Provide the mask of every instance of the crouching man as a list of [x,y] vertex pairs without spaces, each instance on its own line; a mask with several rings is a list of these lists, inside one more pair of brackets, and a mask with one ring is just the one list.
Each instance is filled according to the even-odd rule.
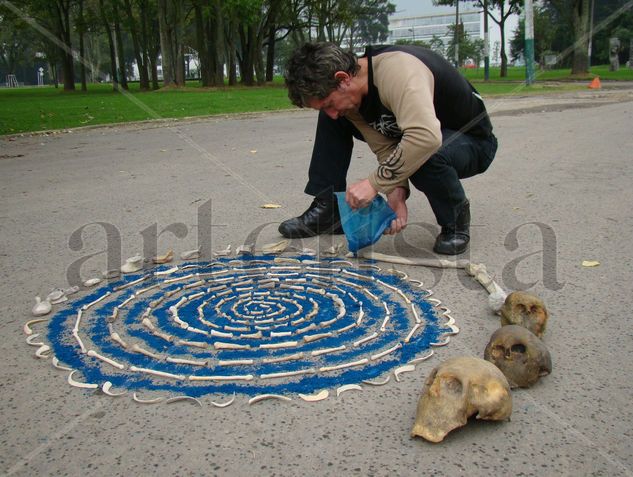
[[[315,197],[309,208],[302,215],[280,223],[279,232],[286,238],[303,238],[325,233],[342,233],[337,203],[333,192],[346,190],[346,200],[353,209],[366,207],[379,192],[386,194],[387,201],[397,216],[385,233],[396,234],[407,226],[409,183],[426,195],[441,230],[435,242],[434,252],[453,256],[466,251],[469,242],[470,206],[460,180],[484,172],[495,157],[497,143],[482,98],[467,80],[443,58],[429,50],[414,46],[369,46],[361,58],[330,43],[304,44],[288,61],[285,79],[293,105],[320,110],[305,193]],[[378,158],[378,165],[368,178],[347,186],[346,177],[351,158],[354,137],[367,142]]]

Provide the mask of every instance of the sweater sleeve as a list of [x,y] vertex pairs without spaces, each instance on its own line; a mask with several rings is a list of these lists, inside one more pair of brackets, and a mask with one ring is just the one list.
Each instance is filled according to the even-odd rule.
[[405,53],[387,53],[374,58],[374,83],[378,89],[381,101],[394,115],[398,125],[403,134],[399,141],[391,141],[368,125],[366,127],[386,139],[381,139],[368,131],[368,142],[378,157],[379,165],[368,178],[373,187],[380,192],[387,193],[406,182],[442,144],[440,123],[436,116],[433,102],[434,84],[433,75],[429,68],[416,58]]

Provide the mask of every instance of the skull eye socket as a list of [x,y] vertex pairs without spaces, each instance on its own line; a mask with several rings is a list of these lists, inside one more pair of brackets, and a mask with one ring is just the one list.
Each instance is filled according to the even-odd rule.
[[510,351],[513,353],[517,353],[524,354],[526,351],[526,346],[522,344],[518,343],[511,346]]
[[462,384],[460,380],[454,377],[446,377],[441,381],[443,394],[446,393],[453,395],[462,393],[463,388]]
[[496,346],[492,347],[491,354],[494,359],[498,359],[504,356],[505,352],[504,348],[501,346]]
[[539,312],[540,310],[538,306],[536,305],[532,305],[530,309],[530,313],[533,314],[535,314]]
[[516,307],[519,313],[525,313],[527,311],[527,307],[523,304],[520,303],[519,305],[518,303]]

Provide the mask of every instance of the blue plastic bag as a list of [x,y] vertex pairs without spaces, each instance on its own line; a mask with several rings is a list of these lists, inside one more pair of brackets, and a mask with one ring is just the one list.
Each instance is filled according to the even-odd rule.
[[352,210],[345,200],[345,192],[336,192],[341,222],[348,244],[349,250],[355,254],[362,248],[373,244],[379,240],[385,229],[389,227],[391,223],[396,217],[395,212],[391,209],[382,196],[377,195],[368,207]]

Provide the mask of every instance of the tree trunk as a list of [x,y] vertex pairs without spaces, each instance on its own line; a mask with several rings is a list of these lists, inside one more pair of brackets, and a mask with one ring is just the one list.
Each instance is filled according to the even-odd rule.
[[84,38],[85,32],[85,27],[83,10],[84,6],[84,0],[79,0],[78,5],[79,9],[79,13],[78,24],[77,26],[79,39],[80,59],[80,69],[81,91],[87,91],[86,76],[86,69],[85,65],[86,61],[85,52]]
[[276,25],[270,25],[268,30],[267,47],[266,72],[265,78],[266,82],[272,82],[274,77],[274,70],[275,48],[275,41]]
[[572,74],[587,74],[589,65],[588,52],[588,44],[589,12],[590,8],[589,4],[589,0],[574,0],[572,16],[574,29],[574,46],[572,64]]
[[200,79],[202,87],[207,87],[211,86],[211,70],[209,53],[207,48],[206,35],[206,24],[208,24],[208,19],[203,15],[203,11],[200,4],[196,3],[194,6],[194,14],[196,38],[200,68]]
[[118,92],[118,76],[116,66],[116,56],[114,43],[112,33],[108,19],[106,13],[103,0],[99,0],[100,14],[103,26],[107,36],[110,56],[110,71],[112,79],[113,90]]
[[118,10],[118,0],[112,0],[113,11],[113,15],[116,45],[116,51],[118,58],[118,63],[119,79],[121,87],[126,90],[128,89],[126,70],[126,66],[120,24],[120,18]]
[[[124,5],[128,20],[128,26],[132,39],[134,53],[139,73],[139,82],[141,91],[145,91],[149,90],[149,81],[147,69],[147,63],[144,59],[141,53],[141,49],[137,31],[137,26],[134,18],[130,0],[124,0]],[[140,15],[144,15],[142,11]]]
[[505,2],[501,2],[500,7],[500,19],[499,23],[500,33],[500,54],[501,60],[500,73],[500,77],[507,77],[507,67],[508,69],[507,60],[507,56],[505,46],[505,24],[506,18],[504,10],[504,6]]
[[72,53],[72,46],[70,32],[70,4],[68,0],[56,0],[51,6],[55,20],[57,37],[63,45],[63,47],[58,47],[58,53],[61,59],[62,65],[62,77],[65,91],[75,91],[74,72],[74,61]]
[[182,43],[182,35],[184,31],[184,21],[182,9],[182,0],[158,0],[158,12],[162,60],[163,78],[164,86],[184,86],[184,46]]

